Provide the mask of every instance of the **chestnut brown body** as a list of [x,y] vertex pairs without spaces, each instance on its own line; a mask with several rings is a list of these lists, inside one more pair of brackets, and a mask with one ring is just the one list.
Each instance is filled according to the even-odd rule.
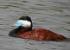
[[25,29],[20,30],[17,35],[19,38],[27,39],[38,40],[53,41],[62,41],[67,38],[62,35],[57,34],[51,31],[41,28],[35,28],[31,31],[24,30],[26,31],[23,30]]

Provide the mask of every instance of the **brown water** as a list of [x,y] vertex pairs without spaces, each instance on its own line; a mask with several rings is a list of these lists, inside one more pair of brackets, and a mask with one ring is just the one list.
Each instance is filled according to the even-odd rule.
[[27,15],[31,17],[33,22],[34,27],[43,27],[58,33],[64,35],[65,35],[65,36],[70,38],[70,0],[57,0],[59,1],[55,0],[0,0],[0,50],[70,50],[70,42],[60,42],[44,41],[38,41],[26,40],[17,38],[9,37],[8,34],[11,30],[15,28],[14,26],[13,28],[13,25],[19,17],[23,15]]

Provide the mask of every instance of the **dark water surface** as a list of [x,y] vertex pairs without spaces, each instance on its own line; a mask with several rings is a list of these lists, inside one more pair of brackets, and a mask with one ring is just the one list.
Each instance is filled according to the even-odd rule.
[[19,17],[23,15],[27,15],[31,17],[33,21],[34,27],[43,27],[51,30],[60,34],[65,35],[65,36],[70,38],[70,0],[0,0],[0,50],[70,50],[70,42],[58,42],[46,41],[48,42],[44,41],[37,41],[27,40],[16,38],[9,37],[8,34],[10,30],[14,29],[13,25]]

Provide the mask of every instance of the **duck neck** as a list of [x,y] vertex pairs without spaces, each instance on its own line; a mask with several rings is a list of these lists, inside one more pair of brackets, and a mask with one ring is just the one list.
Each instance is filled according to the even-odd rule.
[[17,33],[18,31],[23,32],[32,31],[32,27],[28,28],[20,27],[17,29]]

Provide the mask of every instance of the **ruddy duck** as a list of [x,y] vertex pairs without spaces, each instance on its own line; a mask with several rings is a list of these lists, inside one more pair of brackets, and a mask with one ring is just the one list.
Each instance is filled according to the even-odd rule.
[[68,39],[62,35],[56,33],[52,31],[42,28],[32,28],[33,24],[32,26],[32,21],[30,17],[28,16],[23,16],[21,17],[17,20],[16,25],[17,28],[13,30],[9,33],[9,36],[14,37],[16,37],[24,39],[29,39],[36,40],[49,41],[62,41],[66,39]]

